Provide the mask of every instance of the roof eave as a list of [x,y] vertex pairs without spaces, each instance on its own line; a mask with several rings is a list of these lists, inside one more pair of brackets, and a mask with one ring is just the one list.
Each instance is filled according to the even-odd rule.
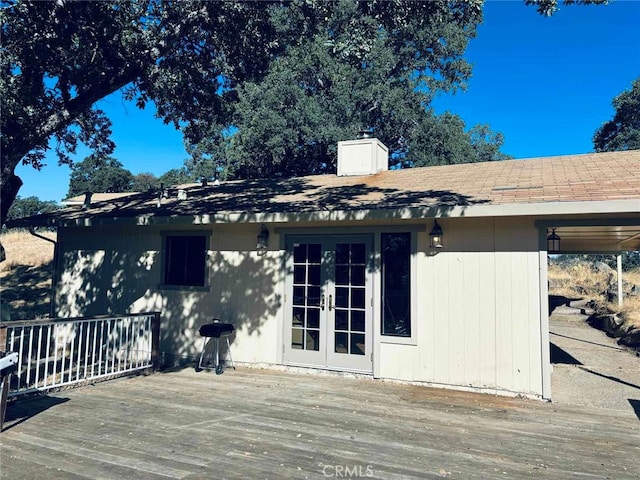
[[103,217],[91,216],[90,212],[79,218],[65,219],[48,216],[43,218],[33,217],[18,219],[7,222],[7,228],[48,227],[84,227],[114,225],[202,225],[220,223],[266,223],[348,221],[387,220],[413,220],[422,218],[463,217],[546,216],[589,214],[619,214],[640,213],[640,199],[624,200],[522,203],[459,205],[440,205],[386,209],[322,210],[305,212],[245,213],[225,213],[179,216],[170,216],[144,215],[132,217]]

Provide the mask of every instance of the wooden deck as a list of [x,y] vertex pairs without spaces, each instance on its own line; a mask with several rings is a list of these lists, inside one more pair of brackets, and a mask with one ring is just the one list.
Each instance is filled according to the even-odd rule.
[[640,413],[562,406],[531,400],[523,400],[387,383],[373,380],[241,368],[219,375],[188,370],[110,381],[8,406],[6,429],[0,437],[0,477],[8,479],[153,479],[157,478],[202,479],[378,478],[391,479],[430,478],[601,478],[640,478]]

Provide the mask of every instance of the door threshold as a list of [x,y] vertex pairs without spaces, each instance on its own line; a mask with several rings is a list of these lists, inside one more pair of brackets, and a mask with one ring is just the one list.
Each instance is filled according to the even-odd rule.
[[326,367],[296,363],[286,363],[282,365],[289,371],[300,373],[308,373],[313,374],[313,373],[348,377],[346,376],[360,377],[373,378],[373,372],[369,371],[346,369],[330,367]]

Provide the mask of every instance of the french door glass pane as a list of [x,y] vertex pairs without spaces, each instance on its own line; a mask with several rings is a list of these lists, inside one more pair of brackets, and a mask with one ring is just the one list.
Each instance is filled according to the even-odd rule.
[[305,265],[295,265],[294,268],[294,284],[304,284],[306,281],[306,277],[307,269]]
[[293,262],[293,295],[292,302],[293,306],[292,317],[292,348],[297,349],[320,351],[320,313],[321,291],[321,271],[320,267],[321,253],[320,244],[313,244],[299,243],[294,246]]
[[351,285],[356,286],[365,286],[365,267],[363,264],[362,266],[358,265],[353,265],[355,266],[351,266],[351,276],[350,281]]
[[348,322],[348,310],[335,310],[335,330],[341,330],[346,331],[349,329]]
[[321,260],[321,245],[319,244],[309,244],[308,253],[308,259],[309,263],[320,264]]
[[335,268],[335,281],[336,285],[349,285],[349,267],[346,265],[337,265]]
[[294,327],[293,329],[292,327],[292,343],[291,347],[294,349],[303,349],[304,345],[303,340],[304,329]]
[[358,334],[352,333],[350,338],[351,344],[350,353],[356,355],[365,355],[365,334]]
[[348,343],[348,334],[341,332],[335,332],[335,352],[338,353],[345,353],[345,354],[349,352]]
[[319,351],[320,349],[319,334],[319,330],[307,330],[307,333],[305,349],[308,350]]
[[293,314],[292,321],[293,325],[297,327],[301,327],[304,326],[305,314],[305,308],[295,307],[293,309]]
[[349,305],[349,287],[337,287],[335,290],[335,304],[336,308],[347,308]]
[[351,311],[351,331],[361,332],[365,332],[365,311]]
[[351,308],[355,308],[364,309],[365,303],[365,288],[351,288]]
[[320,325],[320,310],[318,309],[308,309],[307,314],[307,327],[310,328],[318,329]]

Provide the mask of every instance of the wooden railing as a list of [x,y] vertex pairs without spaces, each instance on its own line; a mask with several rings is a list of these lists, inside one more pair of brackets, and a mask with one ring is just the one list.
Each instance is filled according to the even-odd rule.
[[157,368],[159,356],[159,313],[155,312],[109,317],[105,316],[86,318],[30,320],[26,321],[9,321],[0,323],[0,350],[17,352],[19,356],[17,371],[10,377],[8,396],[14,396],[29,393],[47,391],[85,382],[130,374],[141,370]]

